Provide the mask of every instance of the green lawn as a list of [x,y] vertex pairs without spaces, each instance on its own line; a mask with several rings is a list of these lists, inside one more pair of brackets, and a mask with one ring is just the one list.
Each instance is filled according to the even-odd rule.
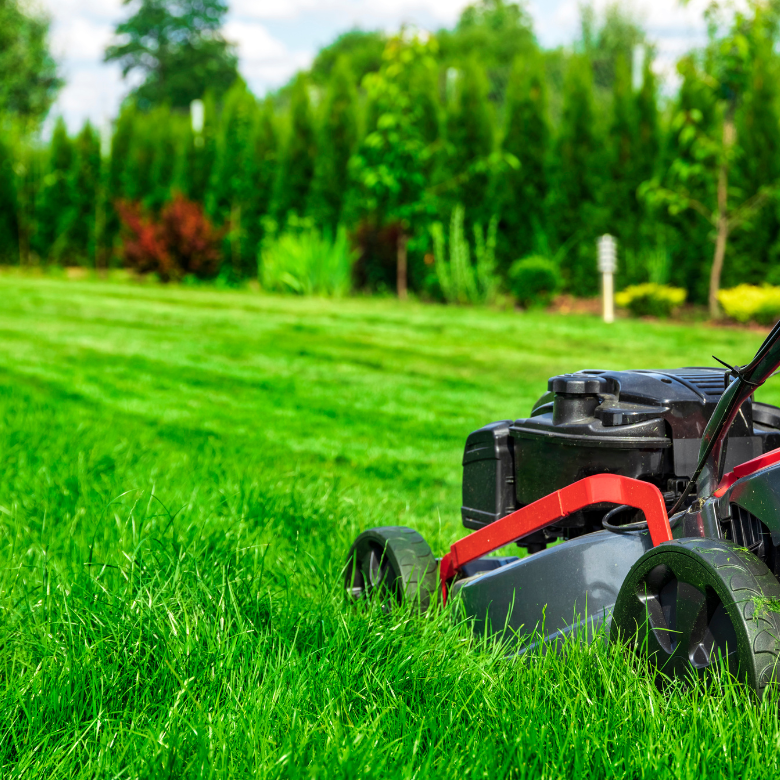
[[[460,461],[465,435],[486,422],[525,415],[552,374],[584,368],[672,367],[712,363],[710,354],[745,363],[762,340],[756,332],[624,321],[607,328],[594,318],[504,313],[360,299],[339,302],[95,283],[27,279],[0,277],[0,777],[398,777],[409,778],[586,777],[774,777],[780,770],[780,730],[776,704],[755,705],[735,688],[657,691],[639,663],[611,647],[571,645],[565,655],[509,657],[477,641],[445,610],[422,617],[354,610],[344,605],[338,576],[344,553],[359,530],[373,525],[404,524],[420,529],[439,555],[460,535]],[[779,385],[762,397],[780,402]]]

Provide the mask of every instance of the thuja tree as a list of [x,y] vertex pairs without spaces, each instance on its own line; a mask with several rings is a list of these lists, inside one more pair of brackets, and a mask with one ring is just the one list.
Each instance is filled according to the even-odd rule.
[[174,176],[174,188],[183,193],[192,201],[203,204],[206,200],[217,152],[217,138],[219,131],[219,121],[217,113],[216,101],[211,93],[207,92],[203,100],[204,108],[204,118],[203,127],[198,130],[193,128],[190,121],[184,132],[183,142],[178,152],[176,170]]
[[348,60],[343,56],[337,60],[329,86],[323,108],[319,131],[318,151],[312,188],[309,212],[317,224],[334,234],[341,218],[345,194],[345,184],[348,180],[348,165],[358,140],[358,116],[357,93]]
[[448,104],[447,117],[447,147],[448,151],[447,168],[448,185],[442,189],[447,214],[460,202],[465,206],[467,220],[485,225],[492,216],[490,193],[491,181],[491,156],[494,150],[495,117],[488,97],[489,85],[484,69],[474,57],[469,57],[461,70],[456,72],[454,94]]
[[279,151],[279,141],[276,115],[272,98],[267,97],[258,112],[253,135],[253,143],[256,172],[255,184],[257,203],[257,211],[261,218],[258,225],[258,243],[263,239],[263,223],[262,216],[271,214],[275,180],[277,172]]
[[278,222],[285,223],[291,211],[302,217],[306,209],[314,171],[316,152],[316,136],[307,82],[303,75],[299,75],[294,82],[290,95],[289,116],[289,125],[279,162],[275,188],[274,209]]
[[363,82],[370,104],[369,132],[360,145],[350,164],[352,179],[355,185],[355,213],[372,219],[377,225],[396,226],[397,290],[398,296],[405,299],[407,292],[407,248],[409,239],[433,213],[434,206],[428,187],[433,149],[430,139],[433,129],[431,100],[420,99],[419,88],[431,82],[429,74],[436,72],[436,41],[403,34],[389,40],[383,56],[383,65],[378,73],[367,75]]
[[97,211],[101,172],[100,141],[97,133],[88,121],[74,140],[74,160],[70,178],[70,208],[67,214],[65,231],[67,236],[66,253],[69,260],[82,263],[87,262],[94,265],[96,256],[97,223],[98,215]]
[[228,228],[226,238],[233,273],[238,279],[255,273],[259,219],[256,159],[254,145],[254,136],[258,111],[257,102],[242,80],[231,88],[226,97],[217,143],[216,156],[207,201],[207,210],[216,224],[224,224]]
[[131,102],[123,106],[116,120],[111,141],[111,148],[105,178],[105,189],[106,211],[102,243],[112,250],[117,245],[120,231],[120,220],[116,208],[117,202],[126,197],[124,172],[131,148],[136,119],[135,105]]
[[55,125],[49,147],[45,170],[37,200],[36,217],[37,228],[33,238],[33,246],[37,254],[43,261],[56,260],[63,249],[65,219],[71,206],[71,177],[74,155],[73,143],[68,134],[64,120],[60,117]]
[[772,44],[779,24],[773,7],[753,1],[745,13],[737,12],[728,27],[719,26],[716,18],[710,17],[710,42],[703,56],[686,60],[687,78],[712,106],[714,121],[705,124],[703,113],[694,111],[678,114],[674,124],[681,144],[689,146],[689,154],[675,157],[660,183],[656,182],[645,189],[650,200],[666,203],[672,215],[689,209],[704,218],[711,228],[715,246],[709,275],[708,304],[711,316],[719,317],[718,294],[730,235],[736,230],[750,224],[777,190],[777,181],[771,181],[752,192],[738,191],[732,174],[740,154],[738,131],[738,114],[750,86],[750,75],[760,61],[773,58]]
[[496,193],[501,215],[501,235],[500,258],[506,264],[533,252],[544,252],[545,246],[548,159],[551,136],[547,116],[546,81],[540,57],[516,58],[508,83],[505,104],[505,119],[502,149],[518,161],[518,165],[507,169],[503,176],[497,177]]
[[595,253],[595,238],[605,227],[603,192],[606,162],[604,138],[594,102],[592,73],[588,57],[576,55],[570,59],[564,87],[562,112],[559,135],[554,154],[553,180],[554,190],[551,200],[551,221],[560,247],[561,267],[568,286],[574,294],[585,295],[596,292]]

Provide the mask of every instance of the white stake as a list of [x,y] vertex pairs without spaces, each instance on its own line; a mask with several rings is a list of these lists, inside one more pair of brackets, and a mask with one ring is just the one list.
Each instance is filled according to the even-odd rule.
[[617,244],[613,236],[606,234],[599,238],[597,243],[598,251],[598,268],[602,275],[602,287],[603,319],[605,323],[614,323],[614,275],[617,264]]

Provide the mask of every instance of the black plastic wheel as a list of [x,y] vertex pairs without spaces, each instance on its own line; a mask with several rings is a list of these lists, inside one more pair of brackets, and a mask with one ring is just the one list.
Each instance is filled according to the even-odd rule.
[[390,526],[370,529],[360,534],[349,551],[345,568],[345,586],[348,596],[355,600],[378,600],[386,611],[399,604],[416,603],[422,611],[428,608],[438,588],[437,563],[431,549],[420,534],[410,528]]
[[645,650],[660,672],[670,677],[683,677],[689,674],[705,676],[719,658],[731,674],[754,690],[761,697],[768,686],[780,679],[780,584],[761,560],[731,543],[704,539],[682,539],[659,545],[646,553],[634,564],[621,587],[613,613],[611,637],[626,639],[638,650]]

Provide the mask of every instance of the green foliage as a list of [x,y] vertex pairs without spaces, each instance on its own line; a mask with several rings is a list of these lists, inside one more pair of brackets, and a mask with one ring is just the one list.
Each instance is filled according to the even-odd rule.
[[525,307],[548,305],[561,286],[560,272],[554,262],[544,256],[530,256],[519,260],[512,264],[508,276],[510,289],[518,302]]
[[66,223],[71,207],[71,173],[74,162],[74,148],[63,119],[59,118],[55,125],[48,151],[48,159],[43,180],[37,197],[36,210],[37,229],[33,241],[34,248],[39,257],[46,261],[57,259],[64,249]]
[[350,164],[350,172],[356,188],[353,198],[356,202],[352,210],[357,216],[372,215],[379,224],[397,222],[413,225],[421,214],[430,210],[430,201],[427,197],[428,175],[432,158],[431,139],[430,106],[428,101],[420,100],[412,86],[425,83],[426,72],[436,72],[436,42],[432,39],[425,42],[416,37],[407,40],[400,36],[389,40],[384,53],[382,69],[377,73],[369,73],[362,82],[369,101],[370,124],[368,134],[362,141]]
[[329,84],[339,61],[343,60],[343,66],[349,69],[354,80],[353,85],[358,85],[366,74],[379,71],[382,64],[382,56],[388,37],[380,31],[366,31],[354,29],[338,36],[333,43],[319,50],[311,66],[310,75],[313,82],[325,86]]
[[131,92],[140,107],[145,109],[166,104],[176,108],[187,108],[192,100],[203,97],[208,89],[219,95],[225,94],[238,76],[236,52],[221,34],[221,27],[229,6],[221,0],[124,0],[133,10],[132,15],[117,25],[115,30],[116,42],[106,49],[104,61],[120,63],[124,77],[134,71],[140,73],[145,80]]
[[342,56],[336,62],[322,111],[313,183],[311,192],[309,213],[321,228],[335,231],[342,218],[342,209],[345,198],[346,183],[349,178],[349,161],[355,150],[358,140],[358,98],[348,60]]
[[449,259],[447,259],[446,243],[441,223],[434,223],[431,229],[434,245],[435,271],[439,285],[445,300],[450,303],[470,304],[489,303],[495,298],[499,283],[495,270],[496,233],[498,221],[496,217],[491,219],[486,237],[480,225],[474,225],[475,256],[476,262],[472,264],[470,247],[464,233],[465,209],[459,204],[452,212],[449,234]]
[[275,187],[274,210],[278,221],[284,224],[292,211],[300,217],[304,217],[314,171],[316,152],[316,134],[312,114],[307,82],[303,75],[299,75],[295,81],[290,95],[289,118],[290,123],[280,157]]
[[0,136],[0,262],[7,264],[17,264],[19,260],[19,242],[17,214],[16,178],[14,168],[14,150],[8,140]]
[[259,118],[257,103],[243,81],[237,81],[226,96],[216,143],[216,155],[206,202],[208,213],[217,224],[229,225],[226,241],[233,273],[238,279],[250,276],[256,265],[256,254],[259,241],[262,198],[267,205],[269,193],[260,191],[258,184],[258,160],[255,142]]
[[635,316],[639,317],[644,316],[669,317],[673,311],[684,303],[686,298],[686,290],[650,282],[643,284],[630,286],[624,290],[616,294],[615,301],[618,306],[626,308]]
[[71,171],[69,187],[70,207],[64,217],[63,239],[64,243],[62,258],[72,264],[95,266],[96,257],[97,221],[98,200],[100,196],[101,171],[100,141],[97,132],[87,121],[73,142],[73,166]]
[[562,120],[555,151],[553,179],[555,189],[551,202],[551,210],[559,244],[576,243],[576,251],[568,253],[562,258],[561,271],[568,288],[577,295],[586,295],[595,293],[597,282],[595,248],[595,238],[605,231],[604,180],[606,161],[604,151],[606,146],[595,107],[590,61],[582,56],[575,56],[570,60],[564,88]]
[[507,89],[505,108],[505,126],[502,147],[504,152],[514,157],[519,165],[510,167],[496,180],[496,195],[501,205],[501,254],[506,267],[514,257],[527,255],[536,249],[537,237],[548,227],[546,206],[551,135],[547,117],[546,84],[540,56],[515,60]]
[[780,319],[780,287],[768,285],[758,286],[746,284],[742,284],[733,288],[720,290],[718,294],[718,299],[728,317],[742,323],[756,322],[762,325],[772,325]]
[[491,162],[495,144],[495,117],[488,98],[489,86],[485,71],[474,58],[470,58],[455,75],[455,93],[448,106],[447,115],[447,142],[448,150],[447,171],[450,177],[443,190],[446,202],[467,204],[468,218],[485,224],[490,217]]
[[352,270],[355,255],[350,246],[346,231],[343,227],[339,227],[334,238],[321,232],[308,221],[292,217],[285,232],[277,234],[270,225],[261,250],[259,265],[261,284],[267,291],[291,293],[302,295],[316,295],[342,297],[351,291]]
[[603,10],[600,20],[592,3],[581,5],[581,36],[580,45],[583,52],[591,62],[596,89],[611,91],[614,87],[615,81],[620,78],[621,63],[631,63],[635,47],[645,43],[645,35],[632,4],[612,1]]
[[44,118],[55,98],[63,82],[57,73],[56,63],[49,49],[49,18],[25,0],[1,0],[0,6],[0,117],[10,115],[22,120],[38,121]]
[[437,34],[441,44],[442,58],[446,63],[456,65],[475,57],[493,73],[496,88],[516,59],[534,53],[536,49],[531,18],[525,6],[518,3],[504,0],[479,0],[464,9],[454,30],[442,30]]

